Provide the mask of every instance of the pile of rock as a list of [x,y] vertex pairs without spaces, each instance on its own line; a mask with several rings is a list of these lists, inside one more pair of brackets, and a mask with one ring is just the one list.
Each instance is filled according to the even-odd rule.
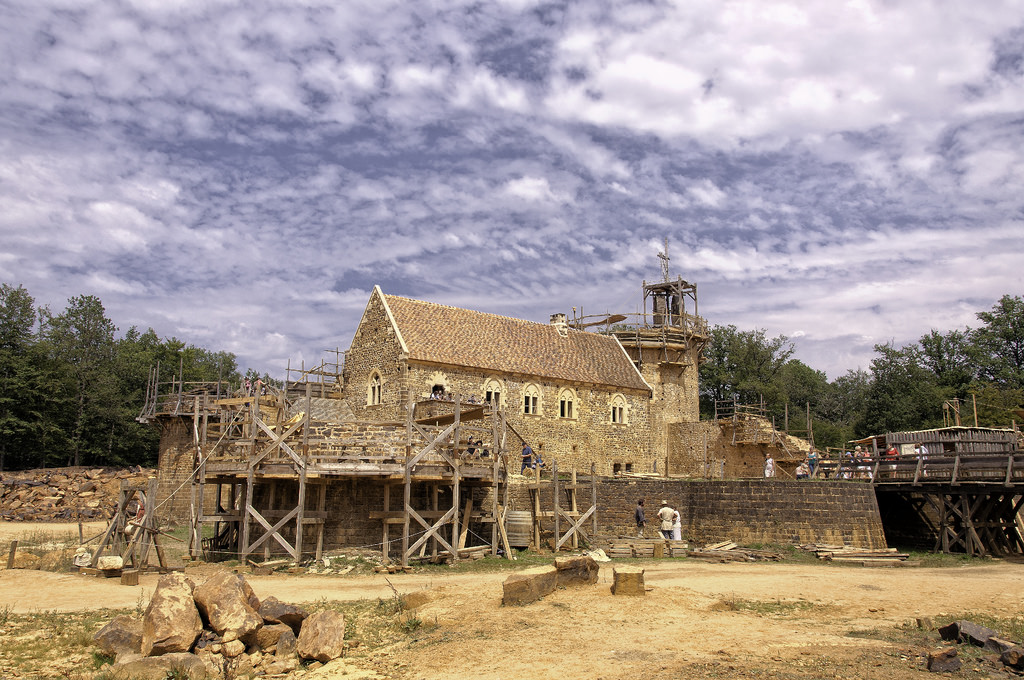
[[101,520],[110,519],[115,511],[122,479],[140,483],[155,475],[153,470],[136,467],[131,469],[73,468],[55,468],[3,473],[0,477],[0,518],[12,521],[54,521]]
[[261,601],[241,575],[222,571],[197,586],[184,575],[175,573],[162,576],[142,620],[126,615],[116,617],[93,637],[102,653],[116,658],[109,670],[112,677],[141,678],[149,677],[164,678],[168,672],[184,673],[190,678],[232,679],[245,677],[286,674],[298,667],[300,659],[314,659],[322,663],[341,657],[344,651],[344,616],[337,611],[322,611],[309,615],[300,608],[269,597]]
[[[1024,649],[1018,643],[1000,638],[996,631],[966,620],[959,620],[937,629],[942,639],[948,642],[975,645],[991,653],[983,659],[994,664],[998,664],[1018,672],[1024,670]],[[927,658],[927,670],[934,672],[954,672],[960,669],[962,664],[955,646],[930,651]]]

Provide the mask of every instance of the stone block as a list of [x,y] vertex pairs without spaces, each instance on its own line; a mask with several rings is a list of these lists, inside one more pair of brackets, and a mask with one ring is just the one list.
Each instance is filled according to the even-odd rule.
[[522,605],[531,603],[553,592],[558,585],[558,571],[555,566],[531,568],[509,576],[503,584],[503,605]]
[[592,556],[586,555],[581,556],[555,558],[555,567],[558,573],[557,580],[557,586],[570,587],[580,585],[593,585],[598,581],[599,566]]
[[613,570],[613,584],[611,588],[612,595],[619,595],[642,596],[646,594],[644,579],[645,569],[634,567],[620,567]]

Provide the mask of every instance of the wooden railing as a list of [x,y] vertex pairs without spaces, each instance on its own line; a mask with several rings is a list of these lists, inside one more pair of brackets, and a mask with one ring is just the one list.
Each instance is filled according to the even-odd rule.
[[958,454],[952,453],[900,456],[895,458],[877,457],[864,458],[857,460],[847,459],[840,461],[819,461],[813,477],[817,479],[823,478],[867,482],[881,485],[938,484],[953,485],[979,483],[989,484],[1000,483],[1006,486],[1024,485],[1024,451],[1000,454]]

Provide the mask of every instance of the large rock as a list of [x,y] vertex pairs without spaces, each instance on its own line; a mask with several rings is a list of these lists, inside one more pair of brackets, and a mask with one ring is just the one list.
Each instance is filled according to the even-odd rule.
[[997,635],[996,631],[979,625],[967,620],[958,620],[938,629],[943,640],[966,642],[978,646],[984,646],[988,639]]
[[115,570],[122,569],[124,565],[123,558],[118,555],[106,555],[104,556],[100,556],[97,561],[97,568],[101,570]]
[[510,576],[503,582],[503,605],[523,605],[536,601],[554,591],[558,583],[558,570],[553,566],[531,568]]
[[302,624],[308,615],[304,610],[294,605],[281,602],[276,598],[271,596],[264,599],[259,605],[258,612],[264,621],[270,623],[278,623],[288,625],[297,636],[300,632]]
[[558,574],[557,580],[559,586],[569,587],[581,585],[593,585],[598,581],[599,566],[593,557],[586,555],[581,556],[563,557],[556,558],[555,564]]
[[277,660],[286,662],[290,660],[297,660],[298,656],[297,647],[297,639],[290,629],[280,636],[277,642],[275,656]]
[[644,596],[646,592],[644,578],[644,569],[633,567],[620,567],[613,569],[613,584],[610,591],[614,595]]
[[344,634],[345,626],[343,613],[327,610],[314,613],[305,620],[297,640],[297,654],[304,659],[314,659],[323,663],[342,656],[344,652]]
[[264,626],[256,633],[256,644],[261,650],[266,651],[275,648],[281,635],[285,632],[295,638],[292,628],[285,624],[278,623]]
[[1024,669],[1024,649],[1018,646],[1014,646],[1000,653],[1000,661],[1005,665],[1020,670]]
[[201,585],[195,588],[194,595],[195,602],[211,629],[221,635],[231,632],[240,638],[245,638],[259,629],[263,624],[263,619],[250,604],[251,588],[246,592],[244,579],[239,575],[223,571],[209,578]]
[[928,655],[927,668],[930,672],[954,672],[959,670],[962,664],[959,658],[957,649],[953,648],[931,650]]
[[188,653],[170,653],[165,655],[134,660],[111,668],[108,676],[114,680],[165,680],[169,677],[180,678],[187,678],[191,680],[205,680],[207,673],[206,666],[198,656]]
[[193,598],[193,583],[183,575],[175,573],[165,575],[160,578],[150,603],[143,617],[143,629],[141,650],[142,656],[155,656],[189,651],[202,630],[202,622]]
[[126,615],[119,615],[109,622],[94,635],[94,640],[103,655],[114,657],[119,657],[126,653],[132,653],[141,654],[143,626],[142,621],[134,617]]

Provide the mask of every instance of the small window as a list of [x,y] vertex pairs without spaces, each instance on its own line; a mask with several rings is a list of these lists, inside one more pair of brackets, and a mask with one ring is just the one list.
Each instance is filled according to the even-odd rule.
[[527,415],[539,415],[541,403],[540,400],[540,392],[536,385],[526,385],[524,390],[523,405],[523,413]]
[[625,471],[626,473],[630,473],[633,471],[633,467],[632,463],[626,463],[625,466]]
[[620,463],[613,463],[613,475],[617,476],[621,474],[622,472],[622,464]]
[[375,372],[371,375],[368,387],[367,401],[367,405],[377,405],[381,404],[382,398],[382,382],[380,374]]
[[492,379],[487,380],[484,386],[484,401],[485,403],[495,407],[499,407],[502,405],[501,396],[502,391],[501,384],[498,380],[492,378]]
[[576,409],[575,404],[576,400],[576,396],[573,390],[566,388],[559,393],[559,417],[566,419],[576,419]]
[[615,424],[622,424],[626,423],[626,418],[627,412],[625,399],[621,394],[617,394],[612,397],[609,406],[610,411],[609,416],[609,422]]

